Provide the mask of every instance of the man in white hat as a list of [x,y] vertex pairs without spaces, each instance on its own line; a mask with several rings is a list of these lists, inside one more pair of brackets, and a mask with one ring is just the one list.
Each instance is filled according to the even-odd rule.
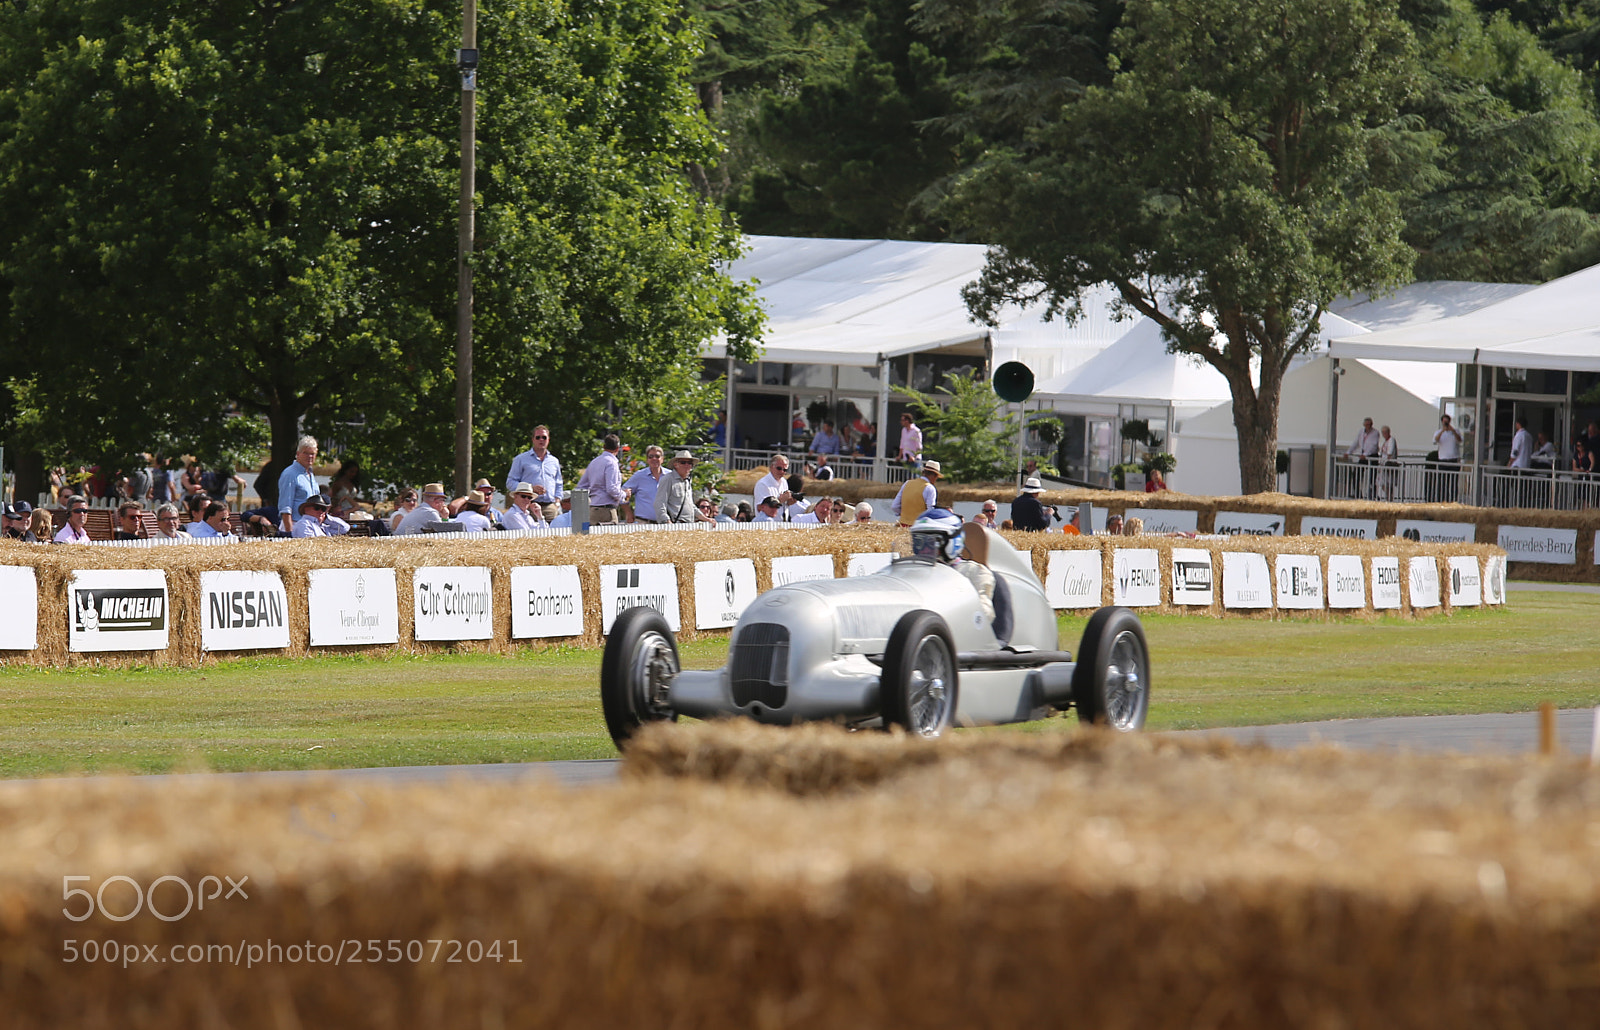
[[394,530],[394,535],[399,536],[421,534],[425,525],[449,518],[447,506],[448,498],[442,483],[427,483],[421,491],[422,503],[402,518]]
[[714,522],[714,518],[700,511],[696,505],[692,484],[692,474],[696,461],[690,451],[677,451],[670,464],[670,468],[661,478],[658,484],[656,499],[656,518],[658,523],[692,523],[697,521]]
[[936,460],[926,460],[922,465],[920,478],[913,478],[904,483],[890,505],[891,510],[897,517],[900,525],[909,526],[926,510],[937,507],[937,493],[935,485],[942,476],[941,463]]
[[521,530],[538,528],[545,525],[542,509],[533,503],[535,496],[531,483],[522,482],[515,485],[511,495],[511,506],[506,509],[501,520],[507,530]]
[[1013,525],[1017,530],[1044,531],[1049,529],[1051,523],[1049,513],[1039,500],[1039,494],[1043,491],[1041,481],[1036,477],[1028,477],[1024,482],[1021,494],[1012,501],[1011,517]]

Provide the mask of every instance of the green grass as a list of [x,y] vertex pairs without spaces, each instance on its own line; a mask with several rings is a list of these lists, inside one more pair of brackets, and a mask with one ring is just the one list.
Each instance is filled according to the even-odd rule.
[[[614,757],[597,702],[599,651],[530,650],[515,656],[454,655],[385,659],[327,657],[233,661],[200,669],[0,671],[0,778],[82,772],[337,768]],[[1547,698],[1565,707],[1599,705],[1600,595],[1518,592],[1508,607],[1411,622],[1213,620],[1173,616],[1145,617],[1154,670],[1150,728],[1193,728],[1370,716],[1530,710]],[[682,645],[685,665],[709,669],[724,662],[725,640]],[[1062,618],[1062,642],[1074,651],[1085,619]],[[1072,715],[1030,727],[1047,733],[1072,726]]]

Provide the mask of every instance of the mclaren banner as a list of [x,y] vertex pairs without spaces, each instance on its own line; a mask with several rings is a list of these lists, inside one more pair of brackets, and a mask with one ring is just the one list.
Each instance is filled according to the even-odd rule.
[[259,571],[201,572],[201,648],[206,651],[238,651],[267,648],[285,648],[289,646],[288,603],[285,589],[280,573]]
[[69,649],[74,652],[163,650],[169,645],[170,613],[165,571],[160,570],[98,570],[74,572],[68,584],[69,624]]

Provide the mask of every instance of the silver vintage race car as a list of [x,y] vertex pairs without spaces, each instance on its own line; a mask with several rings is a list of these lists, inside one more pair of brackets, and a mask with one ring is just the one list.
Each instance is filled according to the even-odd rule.
[[[1027,722],[1075,706],[1079,719],[1127,732],[1143,728],[1149,703],[1150,669],[1146,640],[1137,615],[1122,607],[1096,610],[1084,631],[1077,659],[1058,648],[1056,616],[1028,559],[998,535],[941,512],[946,524],[936,530],[927,516],[911,528],[909,553],[871,576],[795,583],[772,589],[751,603],[734,628],[727,667],[703,671],[681,669],[672,632],[659,612],[638,606],[618,614],[606,643],[601,674],[602,704],[609,731],[619,747],[646,721],[743,715],[773,725],[826,719],[854,727],[896,726],[925,737],[940,737],[950,726]],[[960,557],[983,564],[993,576],[992,619],[980,591],[987,578],[980,570],[957,571]]]

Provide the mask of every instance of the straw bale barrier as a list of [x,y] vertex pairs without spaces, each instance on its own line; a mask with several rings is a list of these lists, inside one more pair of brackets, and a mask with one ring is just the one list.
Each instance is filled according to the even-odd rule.
[[[1289,752],[1147,738],[958,734],[959,747],[915,748],[889,737],[783,733],[834,765],[857,761],[878,773],[875,783],[819,795],[661,775],[631,777],[616,788],[564,791],[538,782],[412,786],[235,777],[58,781],[0,785],[0,991],[12,1030],[87,1027],[1571,1027],[1593,1024],[1600,988],[1600,778],[1574,762]],[[134,909],[129,879],[145,889],[161,878],[246,877],[246,898],[220,899],[171,922],[140,912],[114,923],[98,911],[80,923],[83,896],[63,900],[63,876],[122,915]],[[155,896],[167,916],[183,909],[183,888],[168,880]],[[759,732],[736,745],[771,753]],[[698,746],[722,727],[699,727]]]
[[[311,652],[307,584],[311,570],[321,568],[394,568],[396,575],[400,643],[330,648],[368,653],[448,651],[511,653],[531,643],[511,637],[510,572],[516,566],[576,565],[583,597],[585,632],[575,637],[543,639],[537,646],[560,644],[594,647],[603,643],[599,567],[608,564],[663,563],[675,565],[683,640],[723,635],[726,629],[696,630],[694,563],[749,556],[754,563],[758,592],[772,587],[772,559],[785,555],[832,555],[836,577],[846,575],[850,553],[891,551],[903,532],[894,526],[878,524],[760,532],[651,532],[521,539],[422,538],[414,542],[328,539],[214,546],[136,548],[43,546],[0,541],[0,565],[32,566],[38,579],[38,647],[31,651],[0,651],[0,665],[199,665],[219,653],[202,650],[200,574],[209,571],[271,571],[281,575],[288,603],[289,647],[277,652],[298,658]],[[1070,537],[1062,534],[1006,532],[1005,537],[1031,557],[1036,574],[1045,581],[1051,551],[1088,549],[1100,551],[1104,589],[1093,606],[1113,603],[1113,554],[1119,546],[1157,550],[1163,584],[1161,605],[1140,610],[1233,617],[1272,618],[1285,613],[1225,609],[1219,588],[1211,606],[1171,605],[1172,548],[1195,547],[1210,552],[1220,589],[1223,552],[1248,549],[1272,556],[1285,553],[1317,555],[1325,575],[1330,553],[1375,556],[1431,556],[1442,564],[1451,555],[1474,555],[1480,562],[1503,551],[1483,544],[1421,544],[1397,538],[1369,541],[1306,537],[1243,537],[1200,539],[1157,537]],[[164,569],[171,605],[169,647],[164,651],[74,653],[69,650],[68,583],[74,571],[100,569]],[[451,643],[415,640],[414,569],[432,565],[489,567],[494,601],[492,639]],[[1314,618],[1373,613],[1370,589],[1363,609],[1294,613]],[[1399,614],[1414,615],[1408,590]],[[1449,614],[1448,596],[1438,611]]]

